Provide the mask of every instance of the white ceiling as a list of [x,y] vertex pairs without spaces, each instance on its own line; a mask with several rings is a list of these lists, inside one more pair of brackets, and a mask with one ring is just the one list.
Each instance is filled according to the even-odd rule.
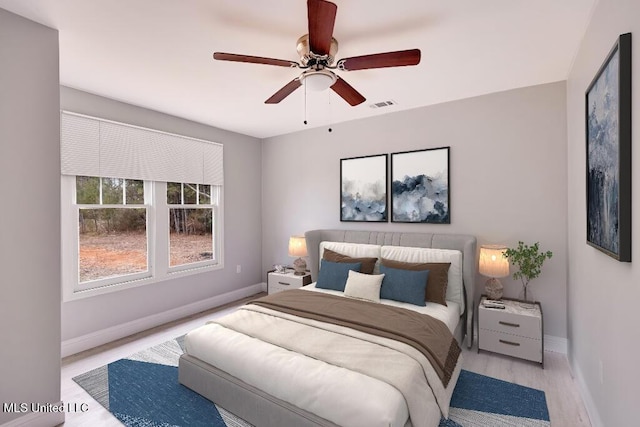
[[[305,127],[305,89],[301,88],[277,105],[265,105],[265,100],[299,74],[299,70],[273,66],[217,61],[212,60],[214,50],[297,61],[296,39],[307,32],[306,1],[299,0],[0,0],[0,7],[59,30],[61,84],[118,100],[259,138],[264,138],[309,128],[516,88],[566,79],[596,0],[408,0],[394,1],[372,0],[333,0],[339,6],[333,35],[339,42],[338,58],[413,48],[422,49],[422,61],[418,66],[344,72],[338,73],[368,99],[362,105],[351,107],[333,92],[307,93]],[[393,99],[398,105],[379,109],[370,108],[369,104]]]

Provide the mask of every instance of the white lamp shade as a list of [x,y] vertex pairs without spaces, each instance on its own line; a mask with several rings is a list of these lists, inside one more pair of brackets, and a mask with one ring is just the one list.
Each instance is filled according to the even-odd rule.
[[504,255],[504,251],[508,248],[498,245],[482,245],[480,249],[479,268],[479,273],[487,277],[500,278],[509,276],[509,264],[508,260]]
[[302,74],[301,83],[304,84],[310,91],[323,91],[334,85],[337,79],[335,74],[328,70],[309,70]]
[[289,256],[294,257],[303,257],[307,256],[306,240],[304,236],[291,236],[289,242]]

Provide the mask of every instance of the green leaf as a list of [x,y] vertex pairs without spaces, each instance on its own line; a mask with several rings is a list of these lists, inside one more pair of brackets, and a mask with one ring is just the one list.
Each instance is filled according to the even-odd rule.
[[546,259],[550,259],[553,255],[551,251],[544,252],[540,252],[539,247],[539,241],[530,246],[519,240],[517,248],[508,248],[504,253],[505,257],[509,259],[512,264],[518,267],[518,271],[514,272],[513,279],[520,279],[525,287],[528,285],[529,281],[537,277],[541,274],[541,269],[543,264]]

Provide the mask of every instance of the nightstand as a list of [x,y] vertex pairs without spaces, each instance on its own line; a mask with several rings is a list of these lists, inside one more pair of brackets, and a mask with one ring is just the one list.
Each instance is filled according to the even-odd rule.
[[290,289],[296,289],[311,283],[311,275],[308,273],[304,275],[294,275],[293,271],[285,273],[278,273],[274,271],[268,273],[268,295]]
[[506,309],[499,309],[483,307],[483,301],[488,298],[482,295],[478,309],[478,351],[484,350],[520,358],[540,363],[544,368],[543,316],[540,302],[533,303],[531,308],[522,307],[517,300],[502,298]]

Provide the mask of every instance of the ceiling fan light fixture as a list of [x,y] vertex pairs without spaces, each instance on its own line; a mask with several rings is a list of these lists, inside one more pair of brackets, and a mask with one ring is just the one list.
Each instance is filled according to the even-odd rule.
[[331,87],[337,81],[337,76],[332,72],[328,70],[315,70],[304,72],[300,77],[301,83],[305,85],[309,90],[314,91],[323,91]]
[[332,70],[351,71],[416,65],[420,63],[421,53],[419,49],[413,49],[355,56],[341,59],[334,65],[335,57],[338,50],[338,42],[333,36],[334,25],[336,19],[337,5],[328,0],[307,0],[307,15],[308,33],[300,37],[295,45],[300,58],[299,62],[270,58],[221,52],[215,52],[213,56],[215,60],[251,63],[302,69],[303,72],[288,83],[264,102],[268,104],[277,104],[299,88],[303,84],[313,91],[324,91],[329,88],[350,105],[354,107],[361,104],[367,99],[342,78],[336,75]]

